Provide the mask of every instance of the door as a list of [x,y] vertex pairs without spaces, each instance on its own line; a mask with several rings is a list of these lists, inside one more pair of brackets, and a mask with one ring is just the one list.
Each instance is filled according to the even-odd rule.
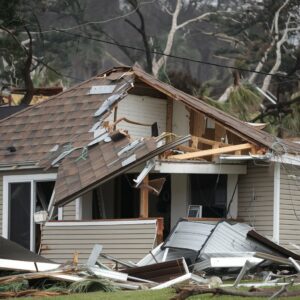
[[9,239],[32,251],[36,251],[38,248],[40,234],[38,226],[34,223],[34,212],[41,210],[48,210],[49,203],[54,187],[56,176],[56,174],[32,174],[28,175],[21,175],[3,176],[3,230],[2,234],[4,237]]
[[19,182],[17,183],[9,183],[9,201],[10,205],[9,210],[9,227],[8,225],[9,233],[9,239],[19,244],[28,249],[30,249],[30,245],[31,213],[31,182]]

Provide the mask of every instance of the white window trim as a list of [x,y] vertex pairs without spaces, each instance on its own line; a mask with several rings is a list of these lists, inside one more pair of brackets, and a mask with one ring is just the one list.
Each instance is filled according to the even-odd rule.
[[30,232],[30,250],[34,252],[35,244],[35,232],[33,215],[35,206],[34,205],[35,186],[34,182],[47,181],[55,181],[57,177],[57,173],[50,173],[46,174],[39,174],[17,175],[11,175],[3,176],[3,195],[2,230],[2,236],[8,239],[8,221],[9,211],[8,194],[9,190],[8,187],[9,183],[27,182],[31,183],[31,209]]
[[80,198],[76,198],[75,207],[75,220],[82,220],[82,197],[78,197]]

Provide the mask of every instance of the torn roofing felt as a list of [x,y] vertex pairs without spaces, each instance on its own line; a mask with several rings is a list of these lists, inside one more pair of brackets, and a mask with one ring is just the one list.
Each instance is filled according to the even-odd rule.
[[95,187],[105,182],[152,158],[189,140],[190,136],[174,138],[170,141],[166,141],[165,144],[160,146],[160,137],[156,138],[143,138],[138,140],[132,141],[127,137],[115,142],[113,141],[102,141],[90,147],[75,150],[71,154],[64,158],[58,169],[58,174],[55,187],[55,205],[62,205],[78,197],[91,190]]

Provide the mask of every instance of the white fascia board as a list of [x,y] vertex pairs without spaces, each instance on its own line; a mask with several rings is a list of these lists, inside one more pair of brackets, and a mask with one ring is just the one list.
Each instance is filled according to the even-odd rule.
[[160,161],[155,164],[154,170],[160,173],[187,174],[247,174],[247,166],[239,164],[212,164],[208,163],[202,164],[204,163],[181,162],[162,162]]
[[271,161],[286,164],[288,164],[300,166],[300,155],[282,154],[284,155],[279,156],[275,156],[271,158]]
[[78,222],[70,221],[66,221],[58,222],[60,221],[47,222],[44,226],[50,227],[69,226],[95,226],[95,225],[99,226],[103,226],[124,225],[131,225],[152,224],[156,224],[157,220],[156,219],[152,219],[150,220],[120,220],[100,221],[83,221],[85,222],[77,221]]

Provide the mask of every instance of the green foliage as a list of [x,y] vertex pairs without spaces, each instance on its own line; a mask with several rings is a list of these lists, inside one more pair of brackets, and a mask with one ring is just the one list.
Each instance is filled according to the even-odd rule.
[[207,96],[202,96],[203,100],[212,106],[224,111],[244,121],[248,121],[254,117],[257,113],[262,100],[259,95],[255,92],[251,86],[245,84],[241,84],[238,86],[230,87],[231,90],[228,98],[226,102],[219,102]]
[[118,288],[109,281],[105,279],[88,279],[90,280],[86,280],[72,283],[69,287],[69,291],[73,293],[83,293],[99,291],[110,292],[116,291]]
[[1,284],[0,287],[0,292],[17,292],[28,289],[29,288],[29,284],[27,280],[22,280],[24,281],[18,281],[6,284]]
[[245,121],[249,121],[253,116],[259,110],[259,106],[261,103],[261,98],[254,92],[250,86],[244,85],[242,84],[233,88],[225,105],[225,110],[230,113]]

